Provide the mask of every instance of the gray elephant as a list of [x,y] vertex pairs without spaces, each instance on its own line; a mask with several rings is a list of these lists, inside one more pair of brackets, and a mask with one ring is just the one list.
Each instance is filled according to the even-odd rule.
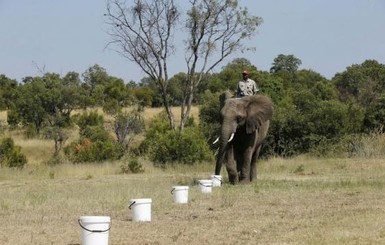
[[238,98],[231,98],[231,93],[227,92],[222,94],[220,98],[221,102],[221,133],[219,139],[219,148],[216,161],[215,174],[220,175],[222,163],[226,163],[226,167],[228,174],[230,183],[234,184],[241,183],[250,183],[256,176],[256,162],[259,155],[262,144],[267,134],[272,116],[273,112],[273,106],[272,102],[268,97],[261,95],[255,95]]

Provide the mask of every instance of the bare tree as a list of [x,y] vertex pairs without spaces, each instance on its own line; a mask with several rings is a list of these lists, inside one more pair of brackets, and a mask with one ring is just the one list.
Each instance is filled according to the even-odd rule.
[[131,61],[135,62],[149,77],[155,81],[159,88],[166,111],[169,119],[170,127],[175,129],[174,117],[167,98],[168,86],[168,58],[174,51],[174,47],[171,41],[179,15],[173,0],[135,0],[131,6],[126,6],[126,1],[120,0],[108,0],[107,7],[107,12],[105,15],[108,19],[107,23],[111,28],[109,33],[112,39],[110,43],[116,45],[120,54]]
[[262,23],[262,19],[258,17],[249,15],[247,8],[238,7],[238,0],[190,0],[191,8],[188,12],[187,22],[186,27],[189,34],[186,44],[187,51],[186,55],[187,75],[183,90],[183,99],[182,104],[180,128],[183,129],[184,125],[188,119],[194,97],[194,93],[201,82],[205,77],[210,72],[227,57],[237,51],[244,51],[249,48],[242,45],[242,41],[252,37],[256,32],[258,26]]
[[[181,85],[183,90],[180,127],[182,131],[189,117],[194,96],[197,88],[206,75],[210,72],[227,57],[237,51],[243,51],[247,48],[242,45],[242,41],[253,36],[256,32],[258,25],[262,22],[261,18],[249,15],[247,8],[238,7],[238,0],[188,0],[191,7],[187,13],[186,26],[187,33],[186,53],[187,76]],[[108,0],[106,17],[111,28],[110,33],[112,40],[109,44],[117,45],[119,53],[131,61],[135,62],[147,75],[157,83],[170,123],[170,128],[175,129],[174,118],[168,100],[168,60],[174,51],[172,39],[179,16],[179,12],[176,7],[173,0],[134,0],[130,7],[126,6],[126,0]]]

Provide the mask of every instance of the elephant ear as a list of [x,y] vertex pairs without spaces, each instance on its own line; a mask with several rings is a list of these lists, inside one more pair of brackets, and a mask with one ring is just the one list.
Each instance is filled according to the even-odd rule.
[[226,90],[228,91],[223,92],[219,97],[220,105],[220,107],[221,109],[224,105],[226,100],[233,97],[233,96],[230,91]]
[[273,112],[273,107],[272,102],[268,97],[260,95],[257,95],[253,96],[248,96],[247,112],[246,123],[246,133],[249,134],[260,128],[263,123],[271,119]]

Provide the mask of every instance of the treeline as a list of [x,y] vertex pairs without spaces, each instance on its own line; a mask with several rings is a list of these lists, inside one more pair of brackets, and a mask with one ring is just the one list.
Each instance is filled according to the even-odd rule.
[[[111,158],[118,159],[126,154],[147,155],[157,163],[176,162],[191,163],[202,160],[212,159],[215,149],[208,150],[212,141],[219,133],[219,94],[226,90],[234,91],[244,69],[248,69],[260,88],[260,92],[271,97],[274,103],[275,111],[267,141],[263,149],[263,156],[291,156],[306,153],[321,155],[354,154],[361,136],[375,132],[382,132],[385,119],[385,65],[373,60],[367,60],[360,64],[354,64],[337,74],[330,80],[313,70],[299,69],[301,60],[292,55],[279,55],[273,62],[270,71],[262,71],[245,59],[236,59],[224,66],[220,72],[208,75],[195,92],[193,104],[200,107],[199,125],[192,117],[184,130],[170,130],[165,120],[157,119],[149,125],[144,125],[140,115],[145,107],[163,107],[161,94],[153,80],[144,77],[138,84],[132,81],[126,82],[121,79],[109,75],[105,69],[97,65],[92,66],[82,74],[71,72],[62,77],[54,73],[48,73],[35,77],[26,77],[20,82],[9,78],[5,75],[0,75],[0,110],[7,110],[7,125],[8,129],[23,128],[29,137],[39,137],[43,135],[55,141],[55,155],[58,156],[65,137],[63,133],[65,129],[75,124],[80,127],[80,139],[65,150],[67,158],[74,162],[93,161],[102,161]],[[103,130],[103,118],[91,114],[72,116],[75,109],[95,108],[100,107],[115,118],[113,129],[116,137],[112,140]],[[169,80],[167,98],[171,105],[180,107],[186,74],[178,73]],[[133,134],[141,133],[146,128],[145,139],[142,145],[135,149],[130,149],[126,146]],[[93,156],[84,153],[81,157],[73,155],[93,147]],[[136,111],[124,114],[122,109],[135,104]],[[5,156],[0,143],[0,161]],[[94,157],[102,152],[106,152],[106,156]]]

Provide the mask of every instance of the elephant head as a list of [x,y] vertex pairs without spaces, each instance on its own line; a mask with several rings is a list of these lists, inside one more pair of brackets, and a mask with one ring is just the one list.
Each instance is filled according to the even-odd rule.
[[256,177],[256,161],[258,157],[261,145],[266,137],[273,111],[272,101],[268,97],[261,95],[256,95],[239,98],[230,98],[228,93],[225,93],[220,96],[221,104],[221,133],[219,139],[220,144],[216,162],[215,172],[216,176],[220,174],[222,164],[226,162],[226,167],[229,177],[229,181],[233,184],[240,183],[247,183]]

